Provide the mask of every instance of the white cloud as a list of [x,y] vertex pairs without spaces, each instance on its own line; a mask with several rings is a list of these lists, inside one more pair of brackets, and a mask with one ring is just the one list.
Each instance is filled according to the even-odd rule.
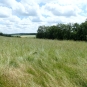
[[12,12],[10,8],[9,10],[9,8],[0,6],[0,18],[5,18],[11,16]]
[[13,8],[13,11],[14,13],[19,15],[20,16],[36,16],[37,14],[36,9],[33,7],[27,4],[23,5],[25,4],[20,3],[19,2],[15,8]]
[[44,8],[44,9],[49,11],[52,12],[53,15],[58,16],[65,16],[69,17],[72,16],[76,16],[76,15],[78,11],[78,9],[77,9],[73,6],[70,5],[62,6],[58,4],[49,3],[45,5]]
[[87,7],[86,2],[87,4],[87,0],[77,0],[79,1],[73,0],[66,0],[68,1],[64,0],[20,0],[18,3],[17,0],[0,0],[0,31],[4,33],[14,33],[27,32],[25,33],[30,32],[36,32],[39,25],[51,25],[59,23],[67,23],[72,22],[70,23],[76,22],[80,23],[86,20],[86,15]]
[[10,16],[8,19],[10,22],[17,23],[18,23],[22,20],[20,18],[15,15]]

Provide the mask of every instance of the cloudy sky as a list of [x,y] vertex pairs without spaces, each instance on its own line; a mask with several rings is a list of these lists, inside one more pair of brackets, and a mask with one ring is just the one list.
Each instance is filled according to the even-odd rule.
[[87,17],[87,0],[0,0],[0,32],[7,33],[32,33],[37,32],[38,26],[43,25],[54,25],[60,23],[73,23],[78,22],[76,23],[81,23],[85,21]]

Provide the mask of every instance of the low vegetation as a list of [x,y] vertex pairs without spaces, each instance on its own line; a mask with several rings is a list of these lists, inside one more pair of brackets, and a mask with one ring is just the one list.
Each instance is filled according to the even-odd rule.
[[87,43],[85,42],[79,42],[69,41],[63,40],[65,41],[51,40],[35,39],[29,38],[22,38],[2,37],[1,35],[0,40],[0,87],[87,87],[87,49]]

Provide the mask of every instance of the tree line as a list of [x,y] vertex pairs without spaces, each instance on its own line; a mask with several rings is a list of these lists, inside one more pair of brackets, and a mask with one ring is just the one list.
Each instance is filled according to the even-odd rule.
[[46,25],[42,26],[39,26],[38,28],[36,37],[38,38],[51,39],[66,40],[76,40],[87,41],[87,19],[86,21],[80,24],[76,23],[61,24],[59,24],[51,26],[44,26]]
[[0,31],[0,36],[12,37],[17,36],[15,37],[19,37],[23,35],[36,35],[36,33],[21,33],[9,34],[5,34],[1,32]]

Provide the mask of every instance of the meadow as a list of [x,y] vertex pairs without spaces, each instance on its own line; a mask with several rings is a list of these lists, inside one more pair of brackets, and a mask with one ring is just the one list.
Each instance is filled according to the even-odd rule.
[[69,41],[63,40],[65,41],[53,40],[48,40],[32,38],[26,38],[8,37],[4,37],[0,36],[0,87],[87,87],[87,42],[75,41]]
[[11,35],[11,37],[15,37],[26,38],[31,38],[29,37],[33,38],[36,38],[36,35]]

